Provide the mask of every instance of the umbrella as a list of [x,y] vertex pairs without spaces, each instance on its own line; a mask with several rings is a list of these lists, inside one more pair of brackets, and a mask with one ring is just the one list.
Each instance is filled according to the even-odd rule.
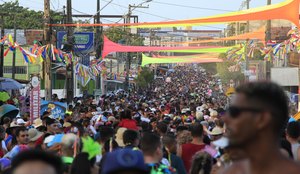
[[18,115],[19,111],[20,110],[13,105],[7,104],[3,104],[5,105],[0,106],[0,115],[1,121],[3,124],[3,119],[6,117],[8,117],[12,119],[16,117]]
[[8,93],[4,91],[1,91],[0,94],[0,101],[6,102],[9,98],[10,100],[10,97]]
[[18,82],[12,79],[8,78],[0,78],[0,90],[11,90],[20,89],[24,87]]

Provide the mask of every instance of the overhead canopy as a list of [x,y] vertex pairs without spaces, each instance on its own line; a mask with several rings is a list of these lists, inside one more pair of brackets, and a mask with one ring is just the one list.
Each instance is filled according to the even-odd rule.
[[148,64],[162,64],[179,63],[210,63],[219,62],[223,62],[223,60],[216,58],[198,58],[188,57],[182,56],[181,58],[177,57],[173,58],[175,57],[168,58],[170,57],[152,58],[147,56],[143,54],[142,57],[142,65],[140,66],[144,66]]
[[201,49],[214,48],[218,48],[220,47],[213,46],[209,46],[191,47],[157,47],[139,46],[126,46],[115,43],[111,41],[105,36],[104,35],[104,40],[102,56],[104,59],[109,53],[116,52],[146,52],[153,51],[172,50],[184,50]]
[[295,24],[295,25],[299,26],[299,0],[286,0],[286,1],[276,4],[261,7],[240,11],[223,14],[209,17],[189,19],[187,20],[182,20],[157,22],[137,23],[130,23],[124,24],[118,23],[102,24],[104,23],[98,24],[51,24],[51,26],[68,26],[79,27],[100,26],[129,26],[146,27],[150,28],[151,27],[162,27],[179,26],[177,25],[184,26],[190,26],[202,24],[220,23],[224,23],[240,21],[262,20],[283,19],[288,20]]

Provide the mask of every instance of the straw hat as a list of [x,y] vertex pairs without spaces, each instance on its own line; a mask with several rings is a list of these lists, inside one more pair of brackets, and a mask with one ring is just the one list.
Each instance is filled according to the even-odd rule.
[[120,128],[119,128],[116,134],[116,139],[115,140],[118,144],[120,147],[124,147],[125,145],[123,141],[123,136],[124,132],[128,129],[122,127]]
[[43,135],[43,133],[38,131],[37,129],[33,128],[32,128],[28,130],[28,133],[30,142],[36,141],[38,139]]
[[33,123],[34,128],[39,128],[37,127],[43,126],[43,123],[41,119],[39,118],[38,118],[34,120]]

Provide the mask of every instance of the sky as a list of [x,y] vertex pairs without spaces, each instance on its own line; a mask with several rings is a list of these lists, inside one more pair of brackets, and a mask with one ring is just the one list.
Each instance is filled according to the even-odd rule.
[[[133,11],[133,15],[139,15],[139,22],[147,22],[162,21],[184,19],[194,18],[201,17],[205,17],[218,14],[222,14],[231,11],[235,11],[239,10],[243,0],[151,0],[153,2],[145,3],[145,5],[149,5],[149,8],[140,8]],[[134,5],[138,5],[146,0],[112,0],[112,2],[104,8],[101,12],[101,14],[106,15],[123,15],[127,13],[129,4]],[[72,0],[73,14],[95,14],[97,10],[96,11],[96,6],[97,0]],[[44,0],[19,0],[20,5],[27,7],[34,10],[43,10],[43,4]],[[57,11],[62,11],[63,7],[66,3],[67,0],[51,0],[51,9]],[[252,8],[266,5],[268,0],[250,0],[250,8]],[[101,0],[101,8],[105,6],[110,0]],[[272,0],[272,3],[277,3],[285,0]],[[6,1],[13,1],[11,0],[0,0],[0,4]],[[112,23],[109,21],[103,20],[102,23]],[[119,20],[117,19],[110,19],[111,21],[116,22]],[[181,5],[185,7],[179,6]]]

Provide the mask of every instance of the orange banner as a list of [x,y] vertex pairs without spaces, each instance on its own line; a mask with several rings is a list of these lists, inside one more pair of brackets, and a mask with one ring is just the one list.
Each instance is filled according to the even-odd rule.
[[295,25],[299,26],[299,0],[286,0],[284,2],[267,6],[241,11],[234,12],[208,17],[191,19],[189,20],[167,21],[168,22],[157,22],[135,23],[131,23],[123,24],[117,23],[103,24],[51,24],[51,26],[68,26],[79,27],[100,26],[127,26],[150,27],[162,27],[178,25],[185,26],[189,26],[202,24],[213,23],[224,23],[240,21],[262,20],[283,19],[288,20],[295,24]]

